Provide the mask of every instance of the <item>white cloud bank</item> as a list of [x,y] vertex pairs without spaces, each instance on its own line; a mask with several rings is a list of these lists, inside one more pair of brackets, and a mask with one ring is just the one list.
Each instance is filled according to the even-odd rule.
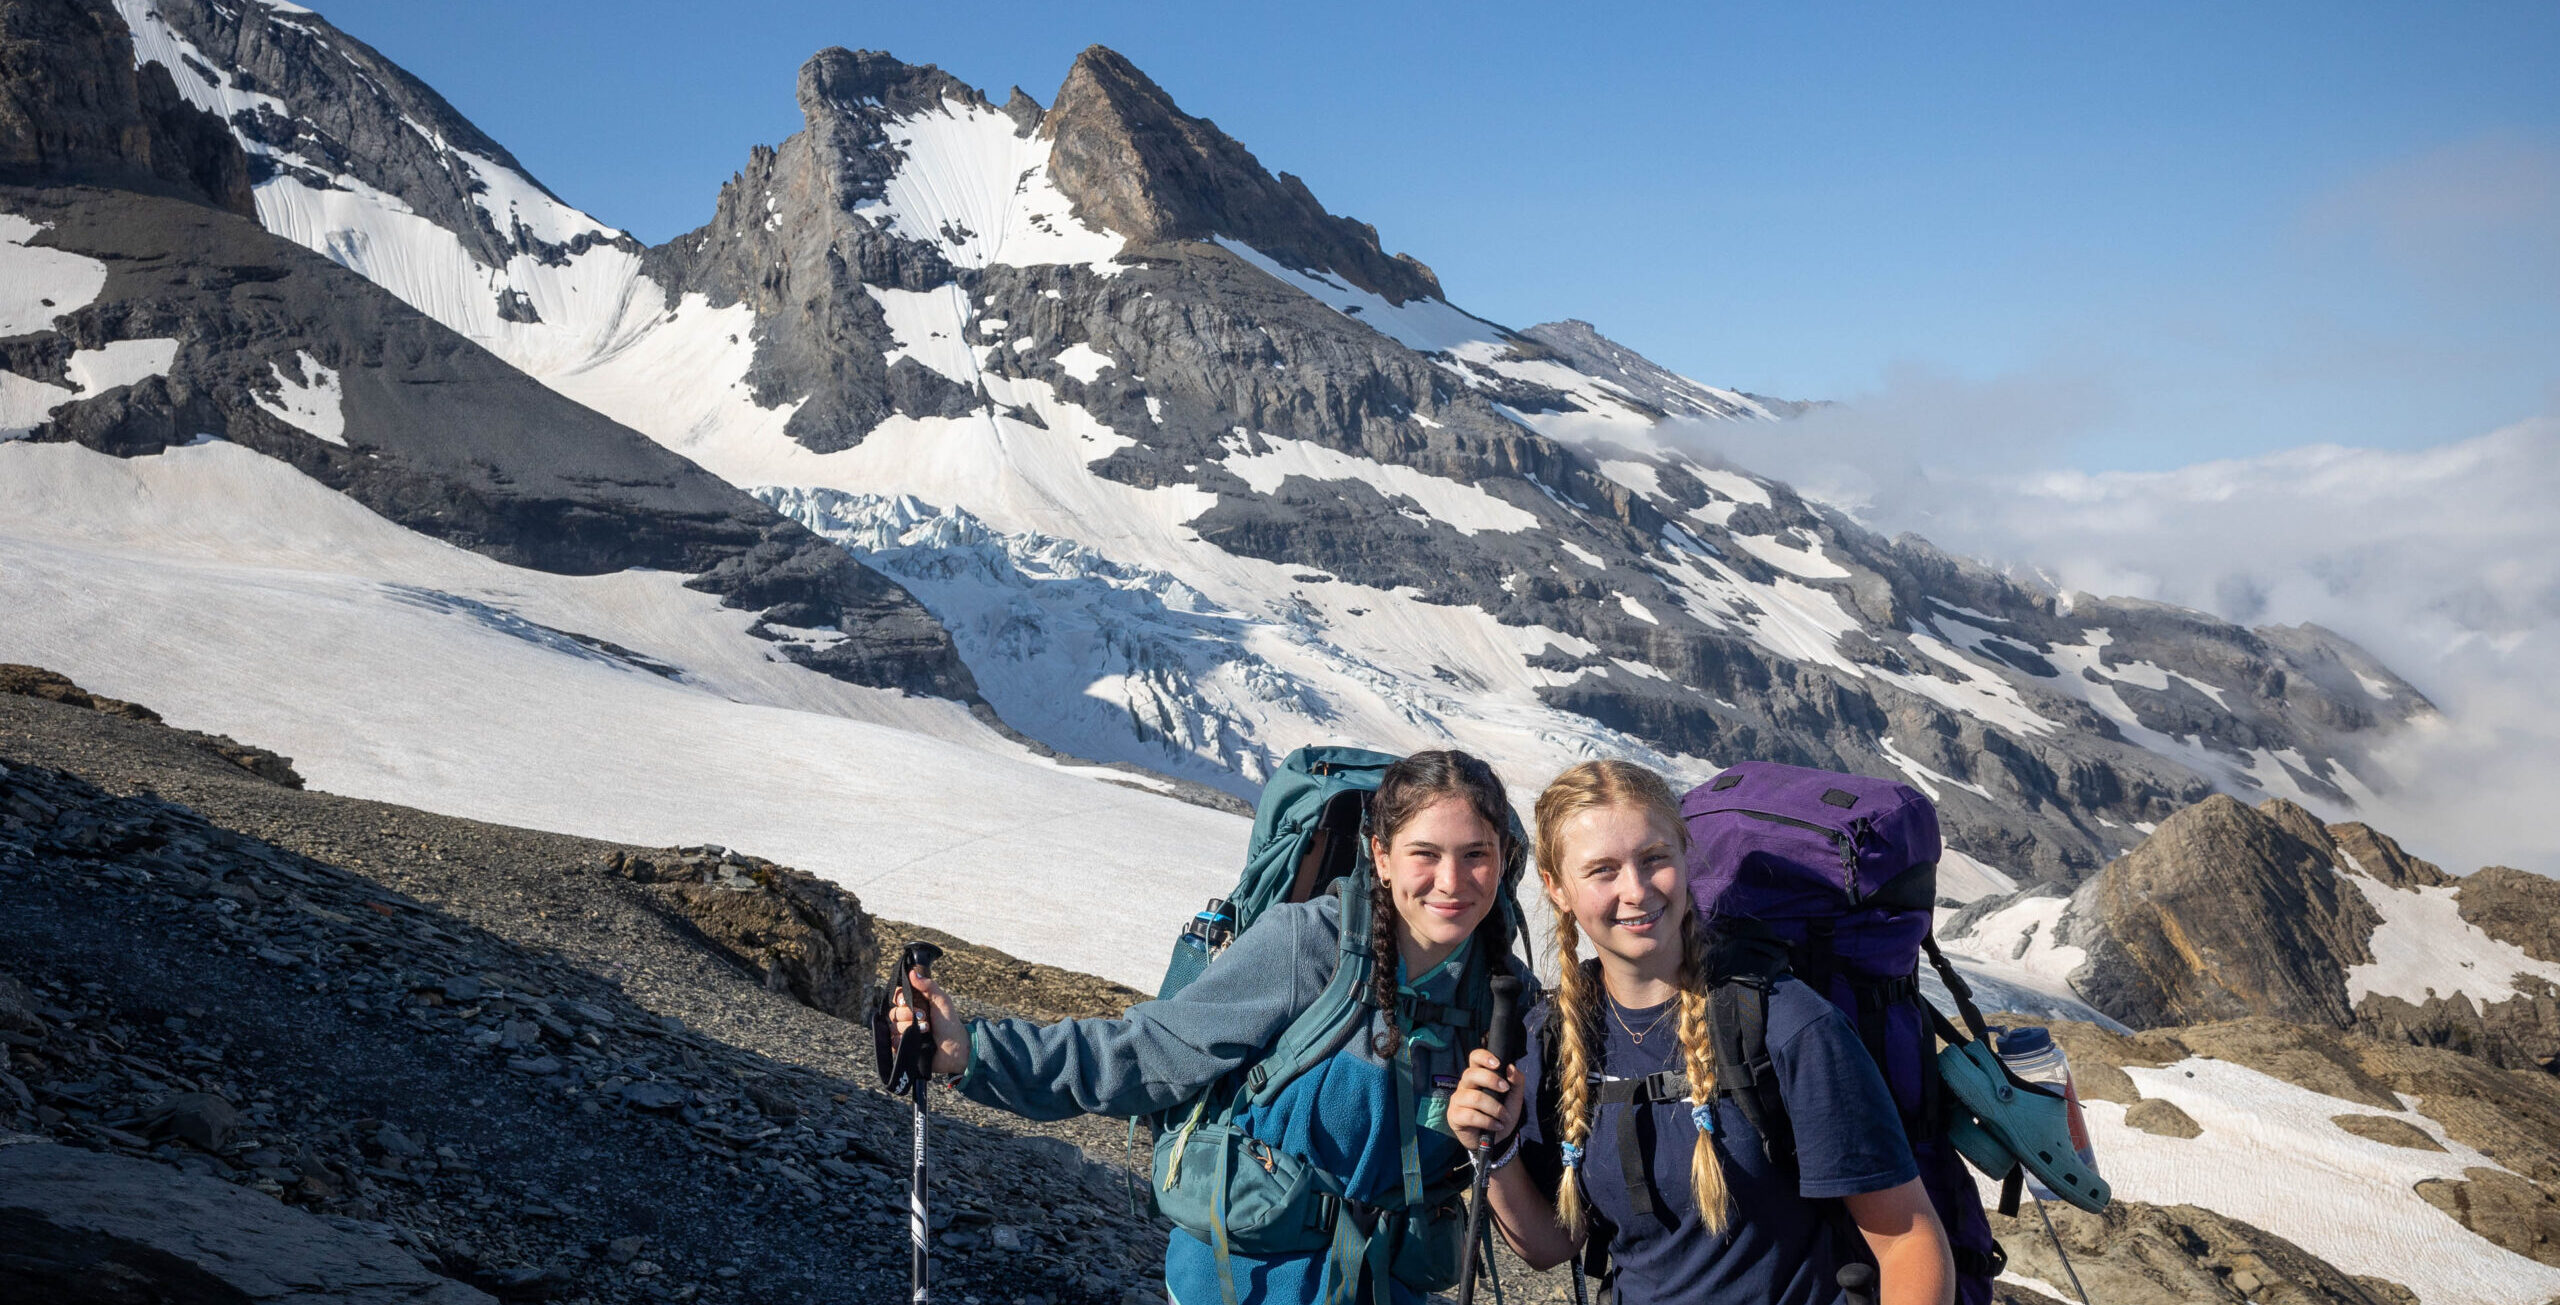
[[2251,625],[2317,623],[2356,640],[2433,699],[2444,716],[2408,733],[2380,759],[2397,783],[2383,808],[2357,814],[2457,873],[2494,862],[2560,875],[2560,829],[2542,817],[2560,783],[2560,417],[2540,417],[2434,449],[2394,451],[2319,445],[2150,473],[2029,470],[2053,446],[2031,432],[2069,426],[2090,400],[2087,387],[2073,381],[1976,386],[1909,380],[1886,395],[1769,431],[1697,430],[1693,438],[1745,466],[1783,479],[1889,533],[1907,530],[2065,589],[2180,603]]

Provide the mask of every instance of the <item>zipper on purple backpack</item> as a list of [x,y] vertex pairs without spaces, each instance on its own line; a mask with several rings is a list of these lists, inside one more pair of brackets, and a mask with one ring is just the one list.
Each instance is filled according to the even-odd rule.
[[1858,847],[1871,832],[1871,822],[1863,817],[1852,823],[1848,832],[1796,818],[1769,812],[1737,808],[1726,808],[1729,813],[1811,831],[1821,835],[1840,852],[1845,872],[1848,896],[1854,906],[1863,896],[1858,874]]

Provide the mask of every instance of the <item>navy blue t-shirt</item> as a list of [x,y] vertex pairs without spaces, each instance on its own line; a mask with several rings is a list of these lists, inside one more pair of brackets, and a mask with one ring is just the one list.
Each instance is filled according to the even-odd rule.
[[[1697,1133],[1687,1101],[1636,1107],[1595,1105],[1580,1172],[1586,1207],[1608,1221],[1619,1301],[1632,1305],[1675,1301],[1700,1305],[1830,1305],[1841,1296],[1835,1280],[1836,1198],[1889,1189],[1918,1177],[1917,1168],[1887,1085],[1848,1019],[1804,983],[1788,977],[1778,982],[1768,1002],[1767,1042],[1795,1140],[1794,1167],[1772,1167],[1751,1124],[1728,1099],[1714,1103],[1715,1139],[1729,1194],[1729,1223],[1722,1238],[1710,1238],[1696,1210],[1688,1174]],[[1637,1078],[1682,1065],[1675,1004],[1602,1016],[1607,1035],[1599,1072],[1615,1078]],[[1525,1126],[1521,1161],[1540,1188],[1551,1194],[1563,1167],[1555,1120],[1533,1116]],[[1640,1109],[1649,1117],[1638,1124],[1640,1146],[1649,1155],[1652,1213],[1638,1218],[1621,1163],[1617,1131]],[[1532,1013],[1529,1053],[1521,1061],[1531,1101],[1538,1101],[1548,1005]]]

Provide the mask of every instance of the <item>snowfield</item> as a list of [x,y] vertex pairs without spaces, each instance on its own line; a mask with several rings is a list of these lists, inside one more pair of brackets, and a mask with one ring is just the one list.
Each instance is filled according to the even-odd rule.
[[0,659],[54,667],[96,691],[148,703],[178,726],[219,731],[286,753],[316,788],[479,819],[650,845],[714,841],[799,866],[855,889],[870,910],[933,924],[1011,952],[1153,989],[1168,940],[1203,900],[1233,885],[1249,823],[1042,760],[981,726],[955,704],[853,687],[781,661],[745,630],[753,619],[661,572],[566,578],[506,566],[396,527],[284,465],[226,442],[213,441],[127,461],[64,445],[0,445]]
[[[2416,1183],[2433,1178],[2460,1180],[2466,1167],[2501,1168],[2413,1109],[2391,1112],[2321,1094],[2226,1061],[2193,1058],[2162,1068],[2127,1068],[2143,1097],[2170,1101],[2194,1119],[2203,1132],[2193,1139],[2158,1136],[2124,1124],[2125,1106],[2095,1099],[2083,1103],[2100,1168],[2119,1198],[2159,1204],[2194,1204],[2283,1235],[2347,1273],[2382,1277],[2412,1289],[2426,1305],[2541,1305],[2560,1295],[2560,1270],[2508,1251],[2469,1231],[2415,1193]],[[2331,1121],[2349,1115],[2386,1115],[2416,1126],[2446,1148],[2440,1152],[2399,1147],[2353,1135]]]

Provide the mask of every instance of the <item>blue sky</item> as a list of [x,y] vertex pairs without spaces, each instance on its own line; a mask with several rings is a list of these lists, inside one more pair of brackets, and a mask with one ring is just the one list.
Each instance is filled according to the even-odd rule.
[[2560,5],[1848,6],[1289,5],[673,3],[320,0],[324,14],[433,84],[565,199],[654,242],[699,224],[748,149],[796,130],[792,74],[811,51],[835,43],[939,64],[999,97],[1017,82],[1044,103],[1086,43],[1117,47],[1197,113],[1438,271],[1454,302],[1513,326],[1572,315],[1697,378],[1783,396],[1840,398],[1904,417],[1929,456],[2099,470],[2160,468],[2317,442],[2402,449],[2438,446],[2560,407]]

